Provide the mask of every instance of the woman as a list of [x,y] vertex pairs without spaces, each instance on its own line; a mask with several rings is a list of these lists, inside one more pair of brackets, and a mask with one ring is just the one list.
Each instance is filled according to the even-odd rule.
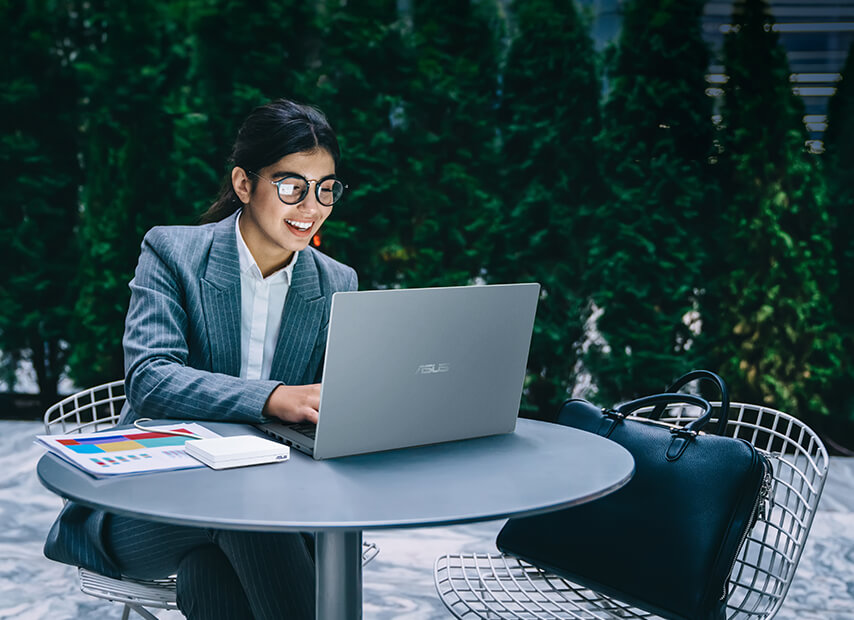
[[[342,195],[345,186],[334,176],[340,152],[335,134],[320,111],[282,99],[254,109],[239,131],[232,154],[233,167],[216,202],[203,217],[203,226],[156,227],[146,234],[131,290],[124,340],[127,400],[120,422],[127,423],[139,417],[197,419],[256,423],[271,419],[317,422],[322,365],[332,293],[357,289],[356,272],[308,246]],[[70,502],[51,531],[44,551],[48,557],[108,574],[150,579],[177,573],[178,606],[188,618],[311,618],[314,613],[313,541],[303,534],[219,531],[162,524],[88,510]]]

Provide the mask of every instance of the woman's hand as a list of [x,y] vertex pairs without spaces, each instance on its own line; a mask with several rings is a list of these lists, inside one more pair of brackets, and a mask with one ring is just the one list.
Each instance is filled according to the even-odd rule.
[[320,400],[320,393],[321,383],[308,385],[292,386],[280,385],[275,388],[268,399],[263,410],[263,414],[269,417],[278,419],[288,422],[310,422],[316,424],[318,420],[318,412]]

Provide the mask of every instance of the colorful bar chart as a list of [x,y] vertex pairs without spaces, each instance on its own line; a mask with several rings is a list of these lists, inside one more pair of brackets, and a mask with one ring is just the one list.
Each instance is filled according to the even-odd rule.
[[[136,450],[155,447],[176,446],[183,446],[188,438],[180,437],[175,435],[153,432],[129,432],[118,434],[108,434],[103,437],[73,438],[59,439],[58,442],[74,452],[80,454],[90,454]],[[187,428],[177,428],[175,432],[191,433]]]
[[198,423],[178,423],[141,430],[132,428],[125,430],[112,429],[104,432],[84,434],[69,434],[60,436],[40,435],[35,439],[58,456],[95,476],[106,476],[198,467],[205,466],[184,451],[184,443],[197,437],[211,438],[219,436]]

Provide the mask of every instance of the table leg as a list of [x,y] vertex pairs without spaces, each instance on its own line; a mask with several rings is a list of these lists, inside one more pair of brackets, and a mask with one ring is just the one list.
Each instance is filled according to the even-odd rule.
[[348,531],[330,530],[316,532],[316,618],[324,620],[358,620],[362,618],[362,531]]

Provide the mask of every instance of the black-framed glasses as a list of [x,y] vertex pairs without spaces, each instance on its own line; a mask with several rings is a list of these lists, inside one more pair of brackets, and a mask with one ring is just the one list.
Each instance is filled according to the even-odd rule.
[[302,202],[308,194],[311,184],[315,183],[315,196],[320,204],[326,206],[332,206],[340,200],[347,186],[337,179],[333,174],[318,180],[308,179],[298,174],[290,174],[278,180],[269,179],[252,171],[248,172],[277,186],[278,197],[283,204],[294,205]]

